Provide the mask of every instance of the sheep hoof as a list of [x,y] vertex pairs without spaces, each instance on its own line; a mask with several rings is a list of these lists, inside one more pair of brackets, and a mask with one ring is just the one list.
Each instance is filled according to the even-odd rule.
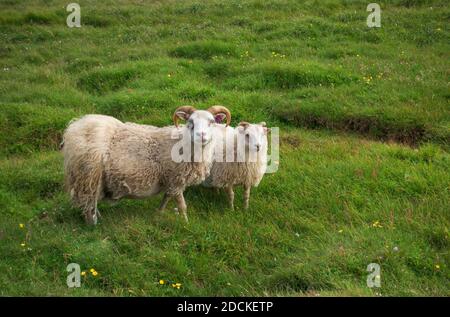
[[98,218],[96,214],[92,215],[86,215],[85,218],[86,224],[91,225],[96,225],[98,221]]
[[84,216],[86,224],[89,225],[96,225],[98,221],[98,217],[100,216],[100,213],[96,207],[95,208],[89,209],[84,212]]
[[164,209],[158,208],[157,211],[159,214],[164,214],[166,210]]

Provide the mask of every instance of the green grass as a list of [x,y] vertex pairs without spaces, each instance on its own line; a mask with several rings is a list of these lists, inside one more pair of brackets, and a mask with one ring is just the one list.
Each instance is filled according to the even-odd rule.
[[[0,295],[128,296],[285,295],[427,295],[449,296],[450,149],[449,65],[450,32],[448,24],[449,8],[445,1],[381,1],[383,27],[374,30],[366,27],[366,1],[167,1],[163,2],[119,1],[82,1],[81,29],[66,27],[65,1],[0,2],[0,255]],[[189,188],[186,193],[190,221],[187,225],[173,211],[161,216],[155,212],[160,196],[138,201],[124,200],[116,205],[100,204],[103,217],[96,228],[87,227],[63,190],[62,157],[58,150],[62,132],[70,119],[88,113],[104,113],[124,120],[159,125],[168,125],[174,108],[186,104],[204,107],[219,103],[231,108],[234,124],[240,121],[264,121],[281,129],[280,171],[265,176],[259,187],[253,191],[249,210],[229,211],[225,196],[203,188]],[[100,273],[96,278],[88,274],[79,290],[66,287],[66,265],[72,262],[79,263],[84,271],[93,267]],[[380,263],[382,289],[370,289],[366,286],[367,264]],[[180,290],[157,283],[160,279],[183,283]],[[242,206],[242,193],[239,189],[237,205]]]

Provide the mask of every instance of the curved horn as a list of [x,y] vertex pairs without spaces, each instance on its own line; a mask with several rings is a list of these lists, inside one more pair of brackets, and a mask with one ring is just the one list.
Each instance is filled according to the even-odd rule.
[[188,115],[186,119],[195,111],[196,111],[196,108],[192,106],[188,106],[188,105],[186,106],[182,106],[176,109],[174,113],[172,118],[174,123],[176,127],[178,127],[178,123],[179,117],[177,114],[177,112],[183,112],[187,114]]
[[229,126],[231,122],[231,114],[229,110],[225,107],[220,105],[214,105],[207,109],[207,111],[208,111],[214,115],[221,113],[225,114],[226,116],[226,126]]
[[248,128],[250,124],[250,123],[243,121],[241,122],[240,122],[238,126],[240,126],[244,127],[244,129]]

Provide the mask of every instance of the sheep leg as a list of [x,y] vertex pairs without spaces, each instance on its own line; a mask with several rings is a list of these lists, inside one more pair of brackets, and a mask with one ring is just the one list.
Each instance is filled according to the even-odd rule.
[[162,200],[160,205],[158,209],[159,212],[162,213],[165,211],[167,204],[170,199],[170,196],[166,193],[165,193]]
[[233,210],[234,210],[234,194],[233,187],[234,186],[230,185],[226,187],[227,194],[229,199],[230,208]]
[[248,209],[249,205],[250,191],[251,187],[249,186],[245,186],[244,189],[244,209]]
[[187,223],[188,221],[187,212],[187,208],[183,194],[183,193],[176,195],[175,198],[178,206],[178,210],[180,211],[184,218]]
[[95,160],[89,160],[89,157],[85,160],[90,163],[85,166],[81,164],[87,170],[84,178],[82,174],[79,180],[73,187],[71,191],[71,196],[77,197],[76,201],[82,201],[83,205],[85,222],[89,225],[96,225],[100,216],[100,213],[97,208],[97,203],[103,196],[103,191],[102,187],[103,181],[102,169],[101,164],[96,163],[98,160],[95,156]]
[[84,210],[84,214],[85,220],[88,225],[96,225],[97,223],[98,218],[97,215],[97,210],[96,206],[90,206]]

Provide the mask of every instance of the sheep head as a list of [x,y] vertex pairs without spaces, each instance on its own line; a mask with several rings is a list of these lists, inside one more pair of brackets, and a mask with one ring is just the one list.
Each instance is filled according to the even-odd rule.
[[251,124],[244,121],[239,123],[238,127],[236,128],[239,134],[245,137],[245,143],[246,149],[249,149],[251,151],[258,152],[262,149],[267,148],[267,132],[270,130],[266,126],[266,122],[262,122],[258,124]]
[[226,118],[227,125],[230,123],[231,119],[230,111],[225,107],[221,106],[213,106],[206,110],[198,110],[191,106],[182,106],[175,111],[173,117],[174,124],[178,127],[178,120],[181,119],[186,121],[186,127],[191,134],[191,139],[196,143],[204,145],[208,144],[212,138],[214,125]]

